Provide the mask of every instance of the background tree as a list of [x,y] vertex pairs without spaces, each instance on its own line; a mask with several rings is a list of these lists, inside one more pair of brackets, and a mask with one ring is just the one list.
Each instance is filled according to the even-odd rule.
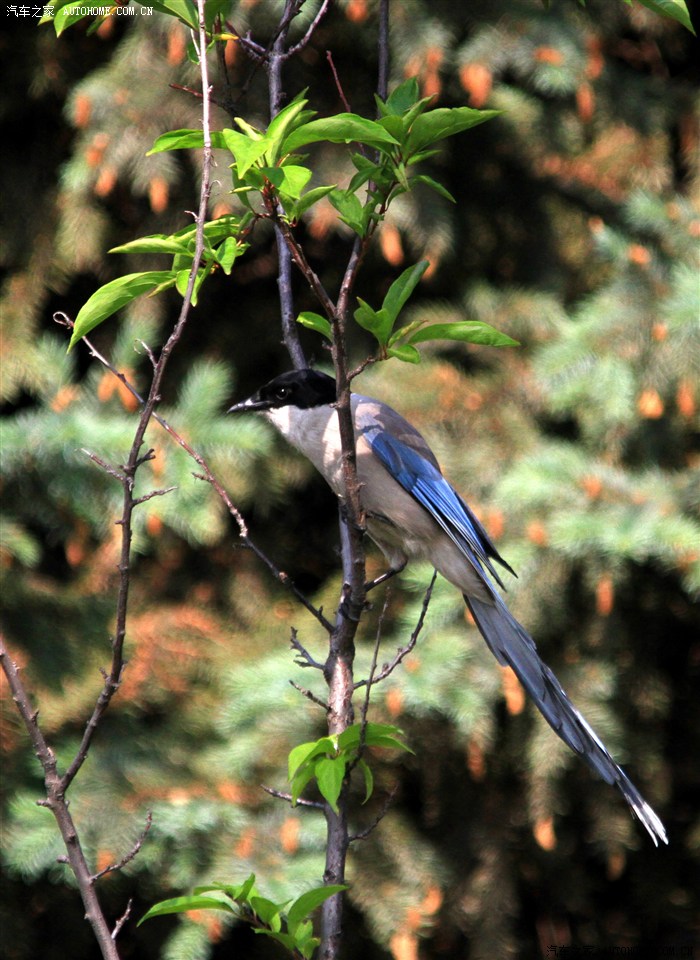
[[[697,702],[691,693],[697,672],[698,504],[697,469],[697,129],[694,114],[697,51],[686,31],[638,6],[511,3],[392,5],[392,85],[411,74],[441,104],[504,108],[502,118],[446,145],[426,168],[455,194],[457,205],[415,190],[392,208],[367,263],[359,294],[377,304],[401,268],[425,256],[432,264],[408,319],[481,319],[521,340],[524,348],[506,354],[449,345],[428,347],[417,369],[392,362],[367,371],[358,383],[399,408],[429,435],[452,482],[469,496],[519,577],[509,601],[575,699],[662,814],[672,842],[668,852],[650,850],[620,800],[566,754],[502,676],[452,591],[437,584],[419,646],[375,693],[373,718],[400,722],[417,756],[381,765],[374,799],[358,814],[357,831],[370,825],[394,793],[389,815],[354,851],[347,955],[426,957],[547,956],[550,945],[667,947],[692,944],[697,913]],[[185,153],[144,156],[163,129],[197,126],[198,102],[167,84],[196,85],[184,28],[156,16],[107,20],[95,39],[70,30],[60,39],[10,17],[3,181],[11,198],[4,248],[3,601],[6,630],[40,701],[44,728],[69,756],[79,738],[111,624],[118,489],[79,452],[83,446],[111,458],[132,435],[133,400],[83,354],[65,355],[65,339],[49,320],[55,308],[75,314],[95,286],[132,268],[103,251],[140,235],[179,229],[196,165]],[[107,903],[116,917],[132,895],[136,911],[200,882],[257,873],[279,900],[322,871],[323,824],[312,812],[265,797],[259,783],[285,789],[287,750],[323,729],[323,715],[287,682],[312,682],[289,663],[288,626],[295,623],[311,651],[323,636],[250,554],[233,550],[230,522],[180,451],[159,441],[152,486],[178,485],[177,497],[156,497],[137,519],[138,570],[128,672],[74,795],[90,854],[104,867],[132,845],[150,808],[155,823],[138,857],[108,881]],[[229,422],[220,414],[230,400],[289,365],[280,340],[273,231],[233,273],[207,284],[164,396],[164,412],[207,456],[271,554],[317,602],[332,610],[338,591],[334,505],[320,480],[256,422]],[[65,889],[60,845],[45,810],[36,807],[39,771],[10,709],[5,711],[5,934],[15,957],[89,957],[93,948],[74,893]],[[356,113],[373,116],[374,5],[351,1],[335,6],[289,74],[287,93],[306,87],[322,115],[340,109],[325,50]],[[275,947],[206,913],[180,923],[163,919],[128,933],[132,956],[224,956],[234,943],[249,956],[275,956]],[[132,343],[152,339],[176,305],[164,297],[133,302],[122,322],[101,326],[94,339],[139,382],[149,370]],[[337,280],[350,237],[329,203],[304,228],[314,267],[329,288]],[[430,572],[411,569],[393,589],[382,627],[387,660],[415,625]],[[246,89],[245,115],[266,126],[269,108],[263,80],[232,41],[226,48],[231,90]],[[243,4],[230,15],[238,33],[267,38],[280,18],[276,3]],[[345,154],[328,146],[316,159],[319,183],[347,182],[352,173]],[[358,643],[360,660],[369,663],[380,602]],[[297,308],[315,309],[304,284],[295,276]],[[308,355],[325,357],[316,336],[304,333]],[[352,348],[360,360],[372,346],[358,332]],[[232,204],[224,175],[214,205]]]

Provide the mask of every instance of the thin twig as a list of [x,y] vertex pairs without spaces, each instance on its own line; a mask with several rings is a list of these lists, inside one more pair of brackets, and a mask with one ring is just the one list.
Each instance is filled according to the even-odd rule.
[[333,75],[334,81],[340,98],[347,113],[348,112],[352,112],[351,107],[346,97],[336,69],[331,51],[326,50],[326,57]]
[[297,631],[292,628],[290,642],[293,649],[300,655],[301,659],[296,660],[297,664],[303,667],[310,667],[324,671],[324,664],[320,663],[313,658],[298,639]]
[[76,879],[85,910],[85,915],[92,928],[104,960],[120,960],[110,930],[103,913],[93,885],[93,879],[82,848],[78,832],[69,810],[63,785],[63,780],[58,772],[55,754],[48,744],[38,723],[38,711],[34,710],[17,667],[5,646],[4,639],[0,634],[0,663],[7,678],[10,691],[44,772],[46,799],[37,802],[50,810],[55,818],[67,852],[65,860],[70,866]]
[[[419,618],[408,642],[405,646],[398,648],[395,657],[388,663],[384,664],[382,670],[371,680],[372,684],[376,684],[388,677],[393,671],[414,648],[424,623],[437,575],[437,571],[433,571],[433,576],[424,596],[421,612]],[[364,686],[368,683],[367,679],[356,682],[356,688]]]
[[398,788],[395,784],[387,796],[380,812],[369,825],[363,830],[349,836],[350,843],[365,839],[373,832],[386,815],[395,798]]
[[290,679],[289,684],[306,698],[327,712],[327,703],[317,696],[311,691],[303,687],[295,681]]
[[148,811],[144,828],[140,836],[134,844],[129,852],[118,861],[102,869],[90,878],[93,883],[105,875],[109,873],[121,870],[127,864],[134,859],[140,850],[152,825],[152,812]]
[[118,920],[115,925],[111,935],[112,939],[115,941],[122,928],[129,918],[131,914],[133,906],[133,899],[129,899],[125,910],[121,917]]
[[301,806],[324,810],[324,804],[320,802],[308,800],[303,798],[298,798],[295,802],[291,794],[279,791],[274,788],[265,785],[261,785],[263,790],[275,798],[284,800],[295,806]]

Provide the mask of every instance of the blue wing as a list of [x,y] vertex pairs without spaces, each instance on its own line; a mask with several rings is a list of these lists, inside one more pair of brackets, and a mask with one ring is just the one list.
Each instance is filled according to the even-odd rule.
[[[512,569],[500,556],[485,530],[468,506],[445,479],[437,468],[423,456],[403,442],[380,428],[369,427],[362,430],[362,434],[369,444],[373,453],[397,482],[423,506],[479,572],[485,567],[500,586],[504,586],[491,561],[495,560],[512,573]],[[492,588],[485,575],[483,580]]]
[[593,730],[570,700],[551,670],[539,657],[534,641],[512,615],[484,573],[484,567],[503,586],[492,564],[492,559],[511,569],[499,555],[484,529],[467,505],[452,488],[435,465],[405,443],[375,425],[361,430],[373,453],[397,482],[423,506],[458,547],[479,574],[491,593],[490,601],[464,595],[465,600],[483,637],[499,662],[512,668],[553,730],[607,782],[617,786],[656,844],[667,841],[663,824],[610,754]]

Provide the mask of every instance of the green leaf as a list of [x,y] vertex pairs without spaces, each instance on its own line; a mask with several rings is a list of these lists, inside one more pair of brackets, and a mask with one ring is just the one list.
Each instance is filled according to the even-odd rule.
[[110,249],[109,253],[154,253],[185,254],[189,253],[187,244],[173,236],[156,234],[134,240]]
[[292,200],[297,200],[311,177],[312,173],[308,168],[302,166],[291,165],[278,167],[263,167],[260,172],[282,193]]
[[397,140],[377,122],[351,113],[342,113],[331,117],[312,120],[292,132],[282,144],[281,153],[291,153],[308,144],[321,141],[336,143],[349,143],[358,142],[375,148],[397,146]]
[[411,178],[411,186],[417,183],[422,183],[429,187],[443,197],[453,203],[457,202],[456,201],[453,195],[441,184],[428,175],[420,174]]
[[406,302],[413,292],[429,265],[428,260],[423,260],[405,270],[401,274],[391,285],[383,301],[382,308],[391,317],[392,327]]
[[278,932],[281,928],[280,913],[284,905],[275,903],[267,898],[256,896],[251,896],[248,900],[250,907],[263,922],[271,927],[273,931]]
[[385,115],[403,115],[418,102],[420,93],[417,77],[413,76],[404,81],[393,90],[384,103],[377,97],[377,101],[385,110]]
[[364,759],[360,758],[358,765],[364,776],[365,788],[365,797],[363,803],[365,803],[372,797],[374,782],[373,775],[371,769]]
[[69,346],[69,350],[84,336],[106,319],[137,297],[152,292],[160,285],[173,279],[172,271],[151,271],[131,274],[116,279],[104,285],[94,292],[78,313]]
[[291,779],[291,786],[292,804],[296,805],[297,801],[308,784],[315,777],[315,768],[312,762],[305,766],[303,766]]
[[[201,149],[204,145],[204,135],[202,130],[182,128],[164,133],[156,139],[152,148],[147,152],[146,156],[150,156],[156,153],[179,149]],[[226,149],[226,144],[223,133],[219,131],[212,131],[211,136],[212,147],[219,149]]]
[[415,348],[406,344],[404,344],[397,346],[389,346],[387,349],[387,355],[400,360],[404,362],[408,362],[416,364],[420,363],[420,354]]
[[373,334],[381,344],[385,343],[392,326],[391,319],[385,310],[376,311],[359,296],[357,299],[360,305],[354,314],[354,318],[359,325]]
[[254,139],[247,135],[230,129],[223,129],[222,136],[227,148],[233,155],[235,159],[236,171],[242,181],[248,171],[266,152],[269,142],[264,138]]
[[681,24],[694,35],[697,34],[692,24],[686,2],[683,0],[638,0],[642,5],[652,11],[660,15],[669,17]]
[[363,217],[364,209],[361,202],[354,193],[337,189],[329,193],[329,199],[333,206],[337,209],[340,214],[341,220],[353,229],[360,236],[364,235],[366,228]]
[[308,890],[295,900],[287,912],[288,929],[293,934],[301,922],[314,910],[332,896],[348,889],[346,885],[337,884],[319,887]]
[[518,346],[519,342],[504,334],[487,324],[480,321],[459,321],[455,322],[432,324],[422,328],[409,337],[408,343],[412,344],[438,339],[472,343],[489,346]]
[[235,901],[245,902],[253,889],[255,881],[255,874],[251,873],[247,879],[241,884],[235,885],[216,882],[208,885],[195,887],[193,893],[199,895],[213,891],[219,891],[224,893],[231,899]]
[[160,12],[167,14],[179,20],[190,29],[198,31],[199,25],[198,14],[196,4],[191,0],[149,0],[149,5]]
[[330,737],[323,737],[316,741],[303,743],[295,747],[290,751],[288,759],[288,777],[290,780],[303,764],[319,754],[335,754],[337,747],[337,740]]
[[296,322],[325,336],[330,340],[332,339],[332,330],[330,322],[324,317],[316,313],[309,311],[305,311],[297,315]]
[[298,219],[314,204],[337,188],[336,185],[327,185],[311,189],[305,194],[293,205],[284,205],[290,207],[287,211],[288,215],[294,219]]
[[234,913],[232,906],[224,900],[200,895],[188,895],[159,902],[149,909],[145,915],[139,920],[137,926],[139,926],[145,921],[154,917],[185,912],[200,909],[214,909]]
[[100,21],[104,19],[105,2],[99,3],[77,0],[69,0],[63,4],[53,3],[53,18],[43,17],[41,22],[51,19],[57,36],[61,35],[67,28],[88,16],[100,16]]
[[432,144],[489,120],[502,112],[497,110],[478,110],[467,107],[437,108],[417,117],[412,126],[406,144],[406,152],[409,157],[428,146]]
[[[269,125],[265,139],[268,143],[271,151],[268,161],[272,164],[277,160],[281,153],[290,153],[286,146],[280,151],[280,146],[289,132],[296,126],[307,102],[302,93],[276,115]],[[315,112],[307,112],[307,118],[315,117]]]
[[332,758],[326,757],[320,759],[315,766],[315,772],[319,790],[334,811],[338,814],[338,807],[337,803],[342,787],[346,771],[347,758],[342,756]]
[[226,276],[230,275],[233,264],[238,257],[244,252],[242,247],[236,237],[227,237],[217,249],[216,254],[217,261],[221,266]]

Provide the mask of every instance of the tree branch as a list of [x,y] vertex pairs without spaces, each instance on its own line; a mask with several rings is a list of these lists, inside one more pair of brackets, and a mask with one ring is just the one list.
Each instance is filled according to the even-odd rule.
[[46,799],[38,801],[39,805],[47,807],[53,814],[67,851],[67,860],[75,876],[85,909],[85,916],[91,926],[104,960],[119,960],[119,955],[93,885],[94,878],[86,861],[75,824],[70,813],[65,795],[64,779],[58,773],[56,757],[45,739],[38,722],[38,712],[33,709],[18,670],[5,645],[4,639],[0,634],[0,663],[7,678],[13,698],[31,741],[36,755],[43,769]]

